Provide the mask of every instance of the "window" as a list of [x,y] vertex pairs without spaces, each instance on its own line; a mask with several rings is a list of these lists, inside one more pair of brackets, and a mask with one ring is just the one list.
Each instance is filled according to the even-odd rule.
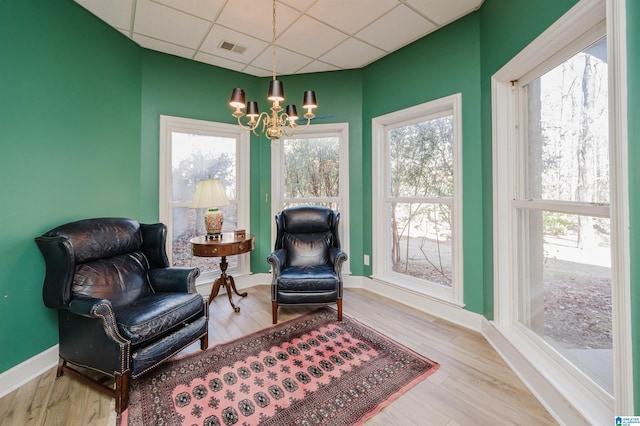
[[373,121],[374,143],[374,216],[374,238],[373,269],[375,278],[399,284],[413,290],[463,306],[462,290],[461,203],[461,181],[460,166],[461,150],[460,110],[461,94],[451,96],[377,118]]
[[[223,233],[239,228],[248,229],[248,186],[249,138],[247,132],[233,125],[161,115],[160,126],[160,220],[168,226],[168,244],[167,251],[170,262],[173,266],[197,266],[202,270],[198,282],[211,282],[219,275],[219,258],[192,257],[189,240],[194,236],[205,234],[204,225],[204,213],[206,209],[193,209],[189,207],[199,181],[208,177],[220,179],[231,204],[220,208],[224,215]],[[234,275],[248,272],[248,260],[245,255],[229,257],[229,271],[234,271]]]
[[[290,138],[286,137],[272,141],[272,193],[274,199],[272,203],[273,215],[285,208],[298,205],[323,205],[341,213],[339,231],[343,250],[348,253],[349,243],[349,181],[348,168],[349,162],[348,123],[311,125],[305,132]],[[349,271],[349,266],[345,264],[345,269]],[[272,233],[275,239],[275,228]]]
[[531,364],[560,394],[542,396],[555,412],[561,412],[565,401],[592,423],[604,423],[616,413],[633,410],[632,381],[628,380],[631,365],[628,264],[628,210],[626,178],[626,111],[623,103],[626,79],[622,63],[624,31],[606,23],[605,12],[611,12],[611,20],[624,21],[624,14],[619,7],[605,8],[605,1],[580,2],[493,76],[493,150],[495,327]]
[[606,390],[613,393],[610,219],[609,202],[608,73],[606,38],[601,38],[565,59],[552,69],[524,84],[520,81],[516,86],[520,91],[523,120],[517,177],[523,184],[516,193],[513,205],[517,224],[521,257],[519,261],[519,321],[556,349]]

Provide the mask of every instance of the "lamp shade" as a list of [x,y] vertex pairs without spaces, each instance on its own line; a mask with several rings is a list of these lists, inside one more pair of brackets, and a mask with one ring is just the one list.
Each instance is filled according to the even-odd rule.
[[284,93],[284,89],[282,81],[278,80],[271,80],[270,82],[268,96],[268,100],[273,101],[284,101],[285,97]]
[[299,117],[297,111],[296,106],[292,104],[293,105],[287,105],[286,108],[286,113],[290,121],[296,121]]
[[208,179],[199,181],[197,188],[190,206],[192,208],[216,208],[222,206],[228,205],[230,204],[220,180],[218,179]]
[[251,117],[255,117],[259,116],[259,112],[258,103],[255,101],[249,101],[247,105],[247,116]]
[[316,108],[317,106],[316,96],[314,91],[312,90],[307,90],[304,92],[303,101],[303,108],[307,109],[310,108]]
[[232,93],[229,104],[233,107],[236,108],[244,108],[246,104],[245,99],[245,91],[241,88],[233,88]]

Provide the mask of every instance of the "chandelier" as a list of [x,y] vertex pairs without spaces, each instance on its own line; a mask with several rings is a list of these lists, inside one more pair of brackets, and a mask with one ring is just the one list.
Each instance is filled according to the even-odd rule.
[[[245,91],[241,88],[233,88],[229,104],[236,110],[231,114],[238,119],[238,125],[244,129],[252,131],[257,136],[264,134],[269,140],[279,139],[282,135],[291,136],[297,131],[302,131],[307,128],[314,117],[313,110],[317,104],[314,90],[305,90],[303,98],[303,106],[307,111],[304,115],[306,122],[303,128],[299,128],[297,122],[299,118],[295,104],[286,105],[284,113],[280,103],[285,101],[283,82],[276,79],[276,0],[273,0],[273,7],[272,24],[273,28],[272,39],[272,79],[269,85],[268,100],[272,102],[271,113],[264,112],[260,113],[256,101],[245,102]],[[247,107],[246,114],[249,120],[246,124],[242,123],[241,119],[245,114],[242,110]]]

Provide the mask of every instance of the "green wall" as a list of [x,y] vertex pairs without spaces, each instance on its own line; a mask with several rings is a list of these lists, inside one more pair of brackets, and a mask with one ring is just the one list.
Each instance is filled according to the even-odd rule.
[[140,48],[72,2],[57,0],[3,0],[0,4],[0,179],[0,346],[0,373],[57,344],[57,322],[54,312],[44,307],[41,297],[45,263],[32,239],[58,224],[81,218],[100,216],[137,216],[139,211],[140,117]]
[[[363,157],[367,186],[365,205],[371,206],[371,194],[372,176],[383,171],[372,170],[371,131],[371,120],[378,116],[457,93],[462,93],[463,187],[463,261],[465,302],[466,308],[474,312],[483,313],[483,272],[482,257],[477,255],[482,251],[482,205],[483,189],[481,185],[482,165],[480,158],[481,149],[480,94],[480,72],[479,13],[473,13],[398,51],[366,67],[364,71],[363,123],[364,129]],[[364,222],[367,230],[372,229],[371,209],[367,209]],[[369,236],[365,245],[367,251],[371,254],[371,239]],[[367,268],[364,275],[371,275],[371,268]]]
[[640,205],[640,170],[634,166],[636,158],[640,161],[640,102],[640,81],[637,77],[640,73],[640,3],[636,0],[627,0],[626,4],[627,12],[627,34],[628,114],[628,140],[630,223],[630,256],[632,260],[631,271],[631,295],[632,317],[632,336],[633,350],[635,415],[640,414],[640,327],[634,326],[640,324],[640,281],[640,262],[636,261],[640,255]]

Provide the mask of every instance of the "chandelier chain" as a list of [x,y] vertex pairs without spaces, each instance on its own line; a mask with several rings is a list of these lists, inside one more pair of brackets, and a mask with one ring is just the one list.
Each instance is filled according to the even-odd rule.
[[272,21],[273,32],[272,33],[272,42],[273,46],[272,59],[272,76],[273,80],[276,80],[276,0],[273,0]]

